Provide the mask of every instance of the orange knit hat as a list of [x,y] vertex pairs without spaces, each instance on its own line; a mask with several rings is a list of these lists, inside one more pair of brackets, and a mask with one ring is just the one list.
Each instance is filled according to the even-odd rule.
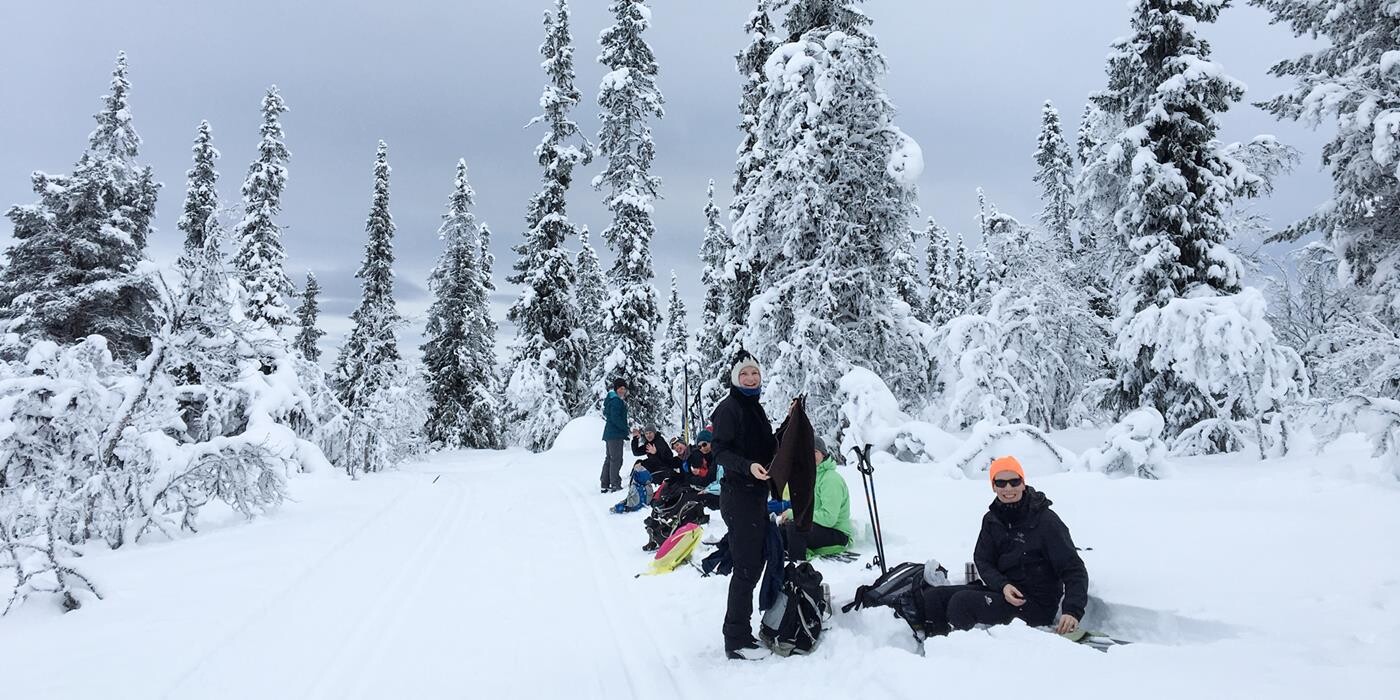
[[993,459],[988,469],[989,479],[995,479],[995,475],[1001,472],[1008,471],[1014,472],[1024,480],[1025,476],[1023,469],[1019,461],[1014,456],[1004,456]]

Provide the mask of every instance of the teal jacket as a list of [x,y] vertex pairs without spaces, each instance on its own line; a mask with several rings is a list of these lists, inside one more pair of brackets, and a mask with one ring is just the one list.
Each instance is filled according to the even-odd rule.
[[614,440],[625,440],[628,436],[628,409],[622,398],[618,396],[616,392],[610,390],[603,404],[603,414],[605,421],[605,425],[602,437],[603,441]]

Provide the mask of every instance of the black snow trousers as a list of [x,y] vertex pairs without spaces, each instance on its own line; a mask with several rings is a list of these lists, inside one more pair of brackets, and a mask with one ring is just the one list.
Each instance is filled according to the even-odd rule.
[[927,587],[923,591],[924,615],[928,632],[933,635],[947,635],[952,629],[971,630],[976,624],[993,625],[1007,624],[1018,618],[1032,626],[1046,626],[1052,624],[1056,609],[1030,601],[1018,608],[1007,602],[1001,592],[991,590],[981,584]]
[[755,591],[763,571],[765,541],[767,533],[767,484],[750,485],[727,481],[720,490],[720,513],[728,529],[728,542],[733,565],[733,572],[730,578],[726,611],[723,627],[726,651],[733,651],[755,643],[752,628],[752,618]]

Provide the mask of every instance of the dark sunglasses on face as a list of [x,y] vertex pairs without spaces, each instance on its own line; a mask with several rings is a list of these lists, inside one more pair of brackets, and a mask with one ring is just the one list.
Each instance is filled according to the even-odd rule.
[[993,482],[994,486],[998,488],[1014,487],[1018,487],[1022,485],[1024,479],[1018,478],[1013,478],[1009,479],[994,479]]
[[710,447],[711,443],[707,442],[700,442],[699,444],[698,442],[698,447],[704,448],[706,447]]

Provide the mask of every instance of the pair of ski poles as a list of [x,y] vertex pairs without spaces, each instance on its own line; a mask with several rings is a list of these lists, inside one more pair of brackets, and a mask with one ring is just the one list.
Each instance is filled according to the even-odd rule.
[[853,448],[858,461],[857,468],[861,475],[864,490],[873,530],[876,552],[874,563],[879,566],[883,575],[887,572],[887,568],[878,505],[876,497],[873,475],[873,465],[870,459],[872,445],[867,444],[862,447],[858,446]]

